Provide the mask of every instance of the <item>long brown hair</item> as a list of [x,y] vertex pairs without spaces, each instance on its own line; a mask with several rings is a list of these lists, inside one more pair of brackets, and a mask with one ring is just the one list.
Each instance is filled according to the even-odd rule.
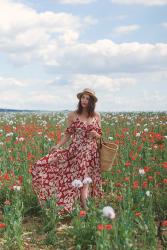
[[[88,104],[88,109],[87,107],[88,113],[88,117],[93,117],[95,114],[95,102],[94,98],[90,95],[89,101]],[[83,93],[80,97],[77,108],[76,112],[77,114],[81,114],[83,110],[83,108],[81,104],[81,100]]]

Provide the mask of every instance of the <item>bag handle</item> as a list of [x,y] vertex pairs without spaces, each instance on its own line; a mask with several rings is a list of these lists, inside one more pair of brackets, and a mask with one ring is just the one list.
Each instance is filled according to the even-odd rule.
[[101,150],[102,147],[102,143],[104,142],[104,138],[103,140],[102,135],[99,140],[99,147]]
[[[103,137],[100,137],[99,142],[99,146],[100,150],[102,147],[102,143],[104,143],[105,142]],[[117,151],[119,147],[117,144],[116,144],[114,145],[117,145]]]

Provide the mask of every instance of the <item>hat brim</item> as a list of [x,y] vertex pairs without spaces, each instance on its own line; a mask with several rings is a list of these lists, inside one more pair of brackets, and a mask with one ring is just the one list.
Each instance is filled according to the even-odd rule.
[[98,100],[96,96],[89,92],[84,91],[86,92],[81,92],[77,94],[77,98],[80,99],[80,98],[83,94],[87,94],[93,97],[96,103],[97,101]]

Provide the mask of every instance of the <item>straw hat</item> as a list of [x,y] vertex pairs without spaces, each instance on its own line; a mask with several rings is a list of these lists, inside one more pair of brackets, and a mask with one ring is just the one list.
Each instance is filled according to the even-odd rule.
[[97,98],[95,95],[95,93],[92,89],[86,88],[84,89],[83,90],[83,91],[77,94],[77,98],[80,99],[81,95],[86,94],[88,94],[93,97],[95,102],[97,102],[98,99]]

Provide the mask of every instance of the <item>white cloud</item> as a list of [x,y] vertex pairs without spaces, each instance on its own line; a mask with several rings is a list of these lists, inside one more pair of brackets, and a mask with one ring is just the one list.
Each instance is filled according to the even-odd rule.
[[[23,58],[27,56],[29,58],[35,58],[39,57],[38,53],[49,44],[53,44],[58,45],[56,43],[70,44],[74,42],[78,39],[80,31],[78,31],[82,28],[82,23],[85,27],[93,24],[93,18],[89,17],[85,17],[85,22],[83,18],[81,25],[81,22],[80,18],[69,13],[55,13],[50,11],[46,12],[38,13],[33,9],[28,7],[25,5],[8,0],[1,0],[0,5],[0,51],[6,52],[13,56],[15,53],[20,54],[22,53],[27,54]],[[36,52],[35,54],[34,49]]]
[[141,28],[140,27],[139,25],[128,25],[124,26],[120,26],[116,28],[112,31],[114,31],[114,33],[122,35],[128,34],[137,30]]
[[86,16],[84,19],[85,27],[88,26],[90,26],[98,23],[98,19],[94,18],[90,16]]
[[21,81],[15,78],[11,77],[5,77],[7,78],[0,76],[0,89],[3,87],[8,87],[6,88],[15,87],[21,87],[26,86],[24,85],[26,84]]
[[113,2],[111,3],[120,4],[126,4],[133,5],[137,4],[142,5],[154,6],[158,5],[162,6],[160,5],[167,5],[167,0],[110,0]]
[[[107,74],[113,72],[138,72],[165,69],[167,64],[167,44],[160,43],[154,44],[145,43],[141,44],[136,42],[116,44],[110,40],[104,39],[106,40],[100,40],[94,43],[87,44],[81,43],[77,43],[73,46],[70,46],[62,49],[62,53],[59,54],[58,62],[60,66],[59,67],[52,65],[51,70],[53,71],[58,70],[64,72],[91,74],[96,74],[97,72],[100,74]],[[52,54],[50,53],[49,60],[52,60]]]
[[[59,76],[55,81],[55,77],[49,80],[44,80],[39,77],[35,80],[34,78],[26,80],[25,85],[19,84],[23,80],[12,77],[8,78],[0,77],[0,79],[6,79],[6,82],[11,81],[8,79],[14,79],[16,84],[12,85],[6,85],[6,88],[0,88],[0,108],[36,109],[45,110],[59,110],[66,109],[73,110],[76,108],[78,101],[76,94],[86,87],[94,89],[98,98],[98,102],[96,108],[100,111],[144,110],[165,110],[167,106],[167,96],[166,98],[167,88],[166,86],[167,72],[153,72],[134,74],[123,74],[117,73],[117,75],[105,75],[77,74],[65,76]],[[156,88],[156,83],[158,83]]]
[[26,99],[25,101],[24,96],[21,96],[19,92],[17,90],[9,89],[10,90],[1,91],[0,94],[0,108],[20,108],[24,107],[24,102],[26,102]]
[[144,100],[147,102],[155,103],[159,103],[159,104],[165,101],[166,97],[165,99],[165,96],[162,96],[158,90],[154,90],[154,91],[150,93],[151,92],[146,90],[143,92],[144,98]]
[[30,94],[28,100],[29,103],[35,103],[39,105],[40,102],[43,107],[46,105],[52,105],[50,104],[54,105],[57,101],[58,104],[61,100],[60,96],[59,96],[55,94],[55,95],[51,93],[43,93],[45,92],[41,93],[36,91],[33,91],[28,94]]
[[[76,94],[86,87],[89,87],[94,89],[99,97],[101,99],[105,98],[106,101],[110,102],[112,95],[113,97],[113,102],[118,103],[120,99],[119,97],[115,98],[114,95],[119,92],[122,88],[129,88],[135,86],[136,82],[136,79],[129,77],[121,77],[113,78],[112,76],[86,75],[70,75],[68,81],[66,78],[66,84],[60,84],[54,81],[44,81],[39,79],[35,80],[35,79],[30,80],[30,79],[26,81],[26,87],[24,88],[20,85],[16,91],[15,86],[9,88],[7,85],[5,89],[1,89],[0,96],[0,108],[8,108],[31,109],[56,110],[67,109],[73,109],[76,107],[78,100],[76,97]],[[97,104],[98,108],[102,109],[104,104]],[[20,82],[20,80],[15,79],[16,82]],[[59,81],[64,80],[59,77]]]
[[164,26],[162,27],[167,28],[167,22],[163,22],[162,24],[161,22],[161,26]]
[[[69,102],[67,90],[63,91],[63,87],[57,87],[57,91],[53,92],[50,90],[46,89],[44,90],[42,85],[39,84],[37,87],[39,89],[35,90],[31,90],[31,88],[21,89],[14,90],[14,88],[9,88],[11,89],[1,91],[0,94],[0,108],[6,108],[27,109],[33,109],[52,110],[63,109],[63,105],[68,107]],[[62,97],[66,96],[66,100],[62,98]],[[68,100],[68,105],[66,101],[67,100]]]
[[[20,3],[17,3],[11,0],[1,0],[0,5],[0,51],[7,54],[12,62],[19,65],[22,65],[36,61],[43,63],[47,65],[58,64],[57,58],[64,53],[63,48],[74,44],[79,40],[80,32],[84,32],[88,27],[97,23],[97,19],[90,16],[86,16],[82,19],[69,13],[57,13],[49,11],[39,13],[35,11],[35,10]],[[49,61],[50,53],[52,59]]]
[[128,77],[116,78],[111,77],[113,76],[97,75],[89,75],[83,74],[85,75],[77,74],[71,79],[71,83],[70,84],[72,89],[73,89],[76,91],[78,91],[85,88],[85,85],[86,87],[96,89],[100,93],[104,92],[102,93],[108,92],[106,93],[116,92],[120,91],[121,87],[126,85],[127,86],[132,86],[136,84],[136,80],[133,78]]
[[[82,19],[69,13],[56,13],[51,11],[38,13],[33,9],[22,4],[9,0],[1,0],[0,5],[0,51],[7,54],[12,63],[20,66],[33,63],[39,63],[51,72],[85,74],[108,74],[112,72],[139,72],[151,70],[157,70],[164,69],[167,64],[167,44],[163,43],[154,44],[133,42],[117,44],[110,40],[106,39],[90,43],[80,42],[80,30],[84,32],[81,28],[85,28],[95,24],[97,20],[88,15]],[[124,26],[116,31],[124,33],[140,28],[136,25],[132,26]]]
[[87,4],[97,1],[95,0],[55,0],[53,1],[58,2],[64,4],[73,4],[71,5],[80,4]]
[[115,17],[115,19],[120,20],[124,20],[129,16],[125,15],[119,15]]

